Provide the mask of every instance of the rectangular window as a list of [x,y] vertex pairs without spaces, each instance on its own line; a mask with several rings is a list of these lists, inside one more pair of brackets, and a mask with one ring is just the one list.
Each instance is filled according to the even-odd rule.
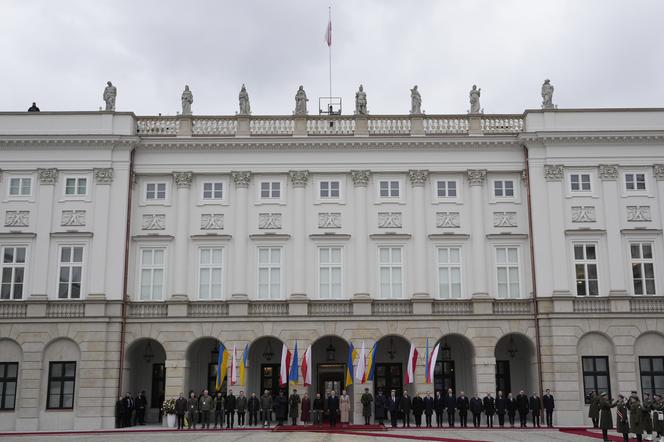
[[642,394],[649,393],[651,398],[656,394],[660,395],[664,394],[664,356],[658,356],[654,357],[646,356],[641,356],[639,360]]
[[609,375],[608,356],[590,356],[588,357],[582,357],[583,382],[584,386],[584,395],[586,404],[589,404],[589,396],[592,391],[595,391],[598,395],[605,391],[611,398],[610,379]]
[[223,257],[223,248],[216,248],[206,247],[200,249],[199,274],[199,299],[222,299],[222,294]]
[[397,180],[381,180],[379,183],[379,194],[381,198],[399,198],[400,194],[400,182]]
[[319,250],[319,297],[324,299],[337,298],[342,298],[342,247],[321,247]]
[[261,182],[261,198],[268,199],[281,199],[281,182],[277,181],[272,182]]
[[645,173],[625,173],[625,182],[626,190],[630,191],[637,190],[646,190]]
[[31,178],[27,177],[14,177],[10,179],[9,186],[9,196],[31,196]]
[[518,247],[496,247],[496,254],[497,287],[499,298],[510,298],[515,299],[520,297],[520,285]]
[[633,280],[634,294],[639,295],[655,295],[655,290],[654,261],[653,256],[653,247],[652,243],[631,243],[630,246],[632,273]]
[[76,362],[49,362],[49,368],[47,409],[73,409],[76,372]]
[[0,299],[22,299],[23,292],[26,260],[26,247],[6,246],[2,248],[2,262],[1,266],[2,272],[2,277],[0,289]]
[[81,298],[81,291],[83,264],[83,256],[84,250],[83,246],[62,246],[60,250],[59,271],[58,298],[63,299],[77,299]]
[[456,299],[461,298],[461,249],[458,247],[440,247],[437,249],[438,255],[438,271],[439,293],[439,297],[443,299]]
[[380,247],[379,252],[380,293],[382,298],[401,298],[403,282],[402,273],[403,268],[402,251],[402,247]]
[[578,296],[587,296],[585,295],[596,296],[599,294],[598,285],[598,275],[596,245],[594,244],[574,244],[574,261],[576,280],[576,291]]
[[81,177],[72,177],[70,178],[66,178],[65,183],[65,195],[70,196],[81,196],[87,194],[87,178]]
[[584,173],[579,174],[570,174],[570,188],[572,192],[591,192],[591,178],[590,174]]
[[340,181],[320,181],[320,198],[329,199],[338,199],[340,196]]
[[437,197],[442,198],[453,198],[457,197],[457,185],[456,181],[438,180],[436,184]]
[[497,197],[509,198],[514,197],[514,181],[510,180],[495,180],[494,183],[494,196]]
[[154,201],[157,200],[166,200],[166,183],[146,183],[146,200]]
[[203,185],[203,200],[219,200],[223,199],[223,182],[204,182]]
[[258,299],[279,299],[281,296],[281,248],[277,247],[262,247],[258,249]]
[[163,295],[164,274],[165,260],[165,250],[160,248],[146,248],[140,250],[140,300],[161,300]]
[[17,386],[18,370],[18,362],[5,362],[0,364],[0,410],[14,410],[15,408]]

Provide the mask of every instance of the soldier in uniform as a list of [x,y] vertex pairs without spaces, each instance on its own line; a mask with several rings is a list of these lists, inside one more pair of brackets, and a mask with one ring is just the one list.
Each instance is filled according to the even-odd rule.
[[271,420],[272,411],[273,407],[273,400],[270,392],[266,389],[260,399],[260,406],[261,420],[263,423],[263,427],[269,427]]
[[301,401],[301,399],[297,392],[295,388],[290,396],[288,401],[289,409],[289,416],[291,419],[293,427],[297,425],[297,421],[299,414],[299,408]]
[[196,420],[199,408],[198,407],[198,401],[196,397],[194,390],[190,391],[190,396],[187,402],[187,418],[189,422],[189,429],[196,429]]
[[608,430],[613,429],[613,421],[612,417],[611,408],[616,407],[616,402],[612,402],[609,398],[607,392],[602,392],[599,398],[599,427],[602,431],[603,438],[604,442],[609,442],[608,435]]
[[368,388],[366,388],[362,396],[361,395],[362,413],[365,420],[365,425],[369,425],[372,413],[372,404],[374,401],[373,397],[370,392]]
[[214,410],[214,428],[215,430],[219,424],[219,428],[223,428],[224,424],[224,398],[222,395],[221,391],[217,391],[216,396],[213,401],[212,406],[212,410]]
[[643,408],[638,396],[636,392],[633,391],[628,401],[629,415],[630,427],[630,431],[636,435],[637,442],[642,442],[642,434],[644,430],[643,413]]
[[652,440],[653,424],[652,418],[651,414],[653,401],[651,399],[649,393],[643,393],[643,399],[642,404],[643,414],[642,418],[643,422],[644,430],[646,434],[646,440]]
[[630,429],[628,418],[628,410],[626,402],[624,396],[621,394],[618,395],[618,400],[616,405],[617,409],[616,416],[617,417],[616,430],[619,433],[623,435],[623,441],[628,442]]
[[593,428],[599,428],[599,419],[600,409],[599,407],[600,397],[594,390],[589,393],[589,410],[588,417],[592,420]]
[[652,406],[653,410],[653,431],[656,433],[657,439],[661,441],[664,436],[664,399],[662,396],[655,394]]

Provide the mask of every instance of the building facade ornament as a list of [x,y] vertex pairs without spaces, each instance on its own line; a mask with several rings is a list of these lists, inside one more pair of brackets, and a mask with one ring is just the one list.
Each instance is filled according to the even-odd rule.
[[469,92],[470,110],[470,114],[478,114],[482,112],[480,105],[481,88],[477,88],[477,86],[473,84],[471,91]]
[[30,212],[21,210],[17,211],[9,211],[9,210],[5,212],[5,220],[4,227],[29,227],[29,216]]
[[166,214],[144,214],[142,218],[142,230],[165,230],[165,224]]
[[524,168],[521,172],[520,176],[521,180],[524,184],[527,184],[528,182],[528,177],[529,175],[527,170],[525,169]]
[[259,213],[259,221],[258,228],[261,230],[275,230],[282,229],[282,213]]
[[594,206],[572,206],[571,209],[572,223],[579,223],[596,222],[596,210]]
[[181,96],[182,108],[182,115],[191,115],[192,113],[193,95],[188,85],[185,85],[185,88]]
[[294,115],[299,116],[303,116],[307,115],[307,103],[308,99],[302,85],[300,85],[298,90],[295,96],[295,108]]
[[378,212],[378,228],[402,228],[402,212]]
[[486,169],[468,169],[467,172],[467,177],[468,181],[471,186],[479,186],[483,185],[486,179],[487,171]]
[[428,179],[429,175],[429,170],[408,170],[408,176],[412,186],[415,187],[421,187],[425,184]]
[[38,169],[39,183],[45,185],[54,185],[57,180],[58,174],[58,170],[54,168],[49,168],[47,169]]
[[358,115],[367,115],[367,97],[365,91],[364,93],[363,85],[360,85],[358,90],[355,96],[355,107],[356,105],[355,114]]
[[246,89],[245,84],[243,84],[240,91],[239,96],[239,115],[243,116],[247,116],[251,115],[251,111],[249,97],[248,93]]
[[113,168],[98,168],[94,169],[94,173],[95,179],[97,184],[111,184],[113,181],[113,175],[114,171]]
[[86,210],[63,210],[61,216],[61,226],[86,226]]
[[617,180],[618,176],[618,165],[599,165],[599,176],[601,180]]
[[564,165],[544,165],[544,176],[547,181],[559,181],[563,179],[564,175]]
[[105,111],[115,111],[115,104],[117,93],[117,88],[113,85],[111,81],[108,81],[103,93],[103,99],[105,103]]
[[421,95],[418,90],[418,86],[414,84],[414,86],[411,90],[411,106],[410,115],[418,115],[422,114],[421,106],[422,102]]
[[516,212],[504,212],[493,212],[493,223],[494,227],[517,227],[517,216]]
[[654,176],[657,181],[661,181],[664,180],[664,164],[656,164],[653,166],[653,170]]
[[177,189],[178,188],[190,188],[193,180],[193,172],[174,172],[173,174]]
[[293,187],[306,187],[309,177],[309,170],[289,170],[289,176]]
[[352,180],[355,187],[367,187],[371,174],[371,170],[350,170]]
[[341,213],[337,212],[324,212],[318,214],[318,228],[333,228],[337,229],[342,227],[341,222]]
[[627,206],[627,222],[648,222],[652,221],[651,210],[650,206],[644,206],[637,205],[633,206]]
[[554,91],[554,88],[549,79],[545,79],[541,89],[541,95],[543,100],[542,103],[542,109],[555,109],[555,105],[553,104],[552,99]]
[[251,171],[232,171],[231,174],[232,179],[236,187],[241,188],[247,188],[250,182],[251,178]]
[[201,214],[201,218],[200,229],[203,230],[224,230],[224,214]]
[[460,228],[460,212],[436,212],[436,228]]

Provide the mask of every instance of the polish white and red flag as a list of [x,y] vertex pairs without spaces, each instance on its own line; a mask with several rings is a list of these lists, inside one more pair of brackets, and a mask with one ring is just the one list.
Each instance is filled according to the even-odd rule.
[[311,357],[311,346],[309,346],[305,352],[303,356],[302,364],[301,368],[301,372],[303,379],[303,383],[305,387],[311,385],[312,370]]
[[292,355],[285,343],[284,343],[282,348],[279,381],[281,387],[286,386],[288,383],[289,374]]
[[410,384],[415,382],[415,372],[418,354],[417,350],[414,344],[411,343],[411,345],[407,362],[406,380],[405,381],[406,384]]
[[325,42],[327,43],[328,47],[330,47],[332,43],[332,30],[331,17],[330,19],[327,26],[325,34]]
[[230,377],[229,375],[231,385],[235,385],[237,382],[237,373],[236,369],[237,365],[236,354],[236,348],[234,345],[233,349],[231,366],[229,367],[230,371]]

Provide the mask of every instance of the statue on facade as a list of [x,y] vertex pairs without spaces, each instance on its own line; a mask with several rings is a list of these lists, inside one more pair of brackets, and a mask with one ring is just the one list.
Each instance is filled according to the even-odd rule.
[[366,94],[363,89],[363,85],[360,85],[355,97],[355,102],[356,108],[355,113],[358,115],[367,115],[367,99]]
[[554,88],[549,79],[546,79],[543,84],[541,90],[541,94],[543,99],[542,104],[542,109],[552,109],[556,106],[552,103],[552,99]]
[[307,115],[307,103],[308,99],[302,85],[300,85],[298,90],[295,96],[295,100],[296,104],[294,114],[297,115]]
[[481,88],[478,89],[476,85],[473,85],[471,90],[469,94],[470,100],[470,114],[481,113],[480,106],[480,98]]
[[422,102],[420,93],[419,93],[417,84],[410,90],[411,92],[411,108],[410,113],[415,115],[423,113],[421,111],[421,102]]
[[191,106],[193,102],[193,95],[190,90],[188,85],[185,85],[185,88],[183,92],[181,97],[182,103],[182,115],[191,115],[192,113]]
[[248,93],[244,84],[243,84],[240,91],[239,96],[239,109],[240,107],[239,115],[250,115],[251,113],[250,106],[249,97]]
[[103,99],[105,102],[105,111],[115,111],[115,103],[117,92],[116,87],[112,85],[111,81],[108,81],[103,93]]

